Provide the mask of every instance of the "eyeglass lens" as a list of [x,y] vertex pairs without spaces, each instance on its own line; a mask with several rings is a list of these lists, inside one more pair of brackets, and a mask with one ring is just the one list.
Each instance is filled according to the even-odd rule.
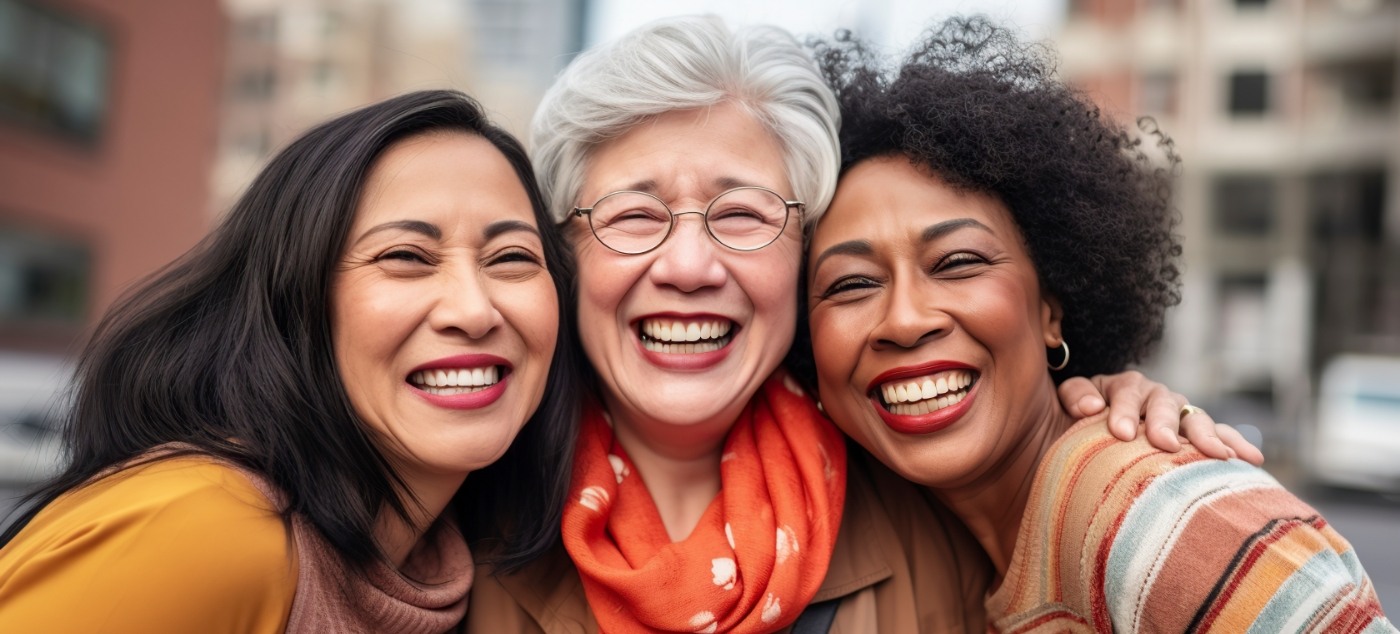
[[[739,188],[725,192],[711,202],[704,217],[708,232],[723,245],[738,250],[754,250],[770,244],[783,230],[786,224],[788,207],[784,199],[775,193],[761,188]],[[626,253],[641,253],[657,247],[667,236],[675,220],[670,210],[661,200],[646,193],[625,191],[611,194],[598,201],[588,215],[594,235],[610,249]]]

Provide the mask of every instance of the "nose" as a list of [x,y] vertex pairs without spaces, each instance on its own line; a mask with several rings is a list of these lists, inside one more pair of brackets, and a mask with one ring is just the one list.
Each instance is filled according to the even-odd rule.
[[429,326],[438,332],[463,334],[472,339],[480,339],[486,337],[504,322],[504,318],[495,305],[489,288],[473,262],[450,274],[441,276],[436,291],[437,296],[427,319]]
[[950,333],[954,326],[954,321],[940,301],[935,289],[930,288],[923,280],[910,280],[908,275],[893,279],[893,285],[886,297],[884,315],[871,331],[869,341],[872,348],[878,350],[914,348],[943,337]]
[[704,214],[697,211],[676,213],[673,220],[675,224],[666,240],[656,251],[656,258],[648,268],[648,276],[655,284],[673,287],[683,292],[692,292],[710,287],[717,287],[725,284],[728,274],[719,257],[719,250],[726,249],[712,238],[706,229]]

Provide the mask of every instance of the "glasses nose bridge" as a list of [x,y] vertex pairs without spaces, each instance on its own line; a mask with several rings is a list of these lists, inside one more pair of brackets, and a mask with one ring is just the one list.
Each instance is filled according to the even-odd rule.
[[683,216],[692,215],[698,216],[700,234],[709,240],[722,245],[711,230],[708,224],[708,205],[703,209],[684,211],[676,211],[667,205],[666,209],[670,212],[671,220],[670,226],[656,247],[660,247],[666,243],[676,234]]

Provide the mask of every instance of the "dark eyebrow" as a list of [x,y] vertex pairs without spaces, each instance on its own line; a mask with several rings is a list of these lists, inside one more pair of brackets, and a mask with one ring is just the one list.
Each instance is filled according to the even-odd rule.
[[369,236],[382,231],[395,230],[409,231],[422,234],[437,240],[442,239],[442,231],[435,225],[424,221],[412,220],[400,220],[383,223],[368,230],[357,239],[356,244]]
[[484,238],[488,241],[506,233],[517,231],[527,232],[533,234],[538,238],[542,238],[539,231],[533,226],[528,223],[517,220],[502,220],[491,223],[487,226],[483,232]]
[[982,223],[972,218],[960,218],[941,222],[927,227],[921,232],[920,238],[922,242],[930,242],[935,240],[955,231],[967,228],[979,228],[992,234],[992,230]]
[[839,255],[870,256],[873,252],[873,248],[869,242],[862,240],[853,240],[836,244],[824,250],[815,260],[811,268],[813,271],[817,270],[821,263],[830,256]]

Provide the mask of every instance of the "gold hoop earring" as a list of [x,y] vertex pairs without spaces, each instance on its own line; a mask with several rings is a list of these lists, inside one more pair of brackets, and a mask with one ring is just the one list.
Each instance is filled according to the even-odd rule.
[[1047,364],[1051,370],[1058,371],[1062,370],[1067,366],[1070,359],[1070,351],[1066,340],[1062,340],[1059,346],[1059,348],[1063,349],[1063,358],[1059,364],[1055,365],[1049,364],[1047,359]]

